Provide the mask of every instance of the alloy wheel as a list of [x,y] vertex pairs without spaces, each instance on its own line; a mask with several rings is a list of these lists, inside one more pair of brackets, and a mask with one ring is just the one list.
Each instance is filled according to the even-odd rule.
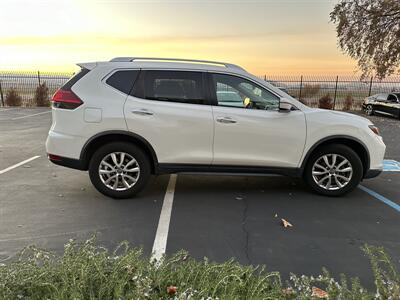
[[106,155],[100,162],[98,171],[100,178],[104,185],[112,190],[119,191],[123,191],[127,190],[131,188],[135,185],[139,178],[140,174],[140,167],[135,158],[129,154],[124,152],[113,152]]
[[373,110],[371,105],[368,105],[366,108],[366,114],[368,115],[372,115]]
[[337,154],[324,154],[316,160],[312,168],[312,176],[316,184],[320,187],[326,190],[337,190],[341,189],[345,186],[351,181],[353,174],[353,168],[350,162],[344,156]]

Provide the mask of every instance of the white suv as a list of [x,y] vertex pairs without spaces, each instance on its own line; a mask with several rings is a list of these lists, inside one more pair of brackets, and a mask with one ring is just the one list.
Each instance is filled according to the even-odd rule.
[[381,172],[385,146],[377,128],[368,120],[358,116],[340,112],[309,108],[281,90],[250,74],[240,67],[232,64],[207,61],[176,59],[120,57],[107,62],[80,63],[81,71],[68,81],[53,97],[53,121],[46,144],[49,159],[56,164],[81,170],[88,170],[92,183],[101,193],[116,198],[130,197],[142,189],[152,174],[187,172],[241,173],[248,174],[272,173],[304,178],[311,188],[321,194],[333,196],[341,195],[355,188],[363,178],[375,177]]

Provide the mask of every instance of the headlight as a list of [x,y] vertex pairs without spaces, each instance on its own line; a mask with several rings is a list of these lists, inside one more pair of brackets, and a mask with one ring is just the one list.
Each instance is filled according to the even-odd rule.
[[380,133],[378,127],[377,127],[374,125],[369,125],[369,128],[376,134],[380,136]]

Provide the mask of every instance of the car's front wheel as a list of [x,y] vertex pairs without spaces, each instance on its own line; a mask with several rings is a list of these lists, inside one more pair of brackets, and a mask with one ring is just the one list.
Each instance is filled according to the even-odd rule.
[[329,196],[340,196],[354,189],[358,185],[362,178],[363,172],[363,168],[362,163],[359,157],[352,149],[347,146],[339,144],[333,144],[322,147],[313,153],[307,163],[304,175],[306,181],[311,188],[318,193]]
[[372,105],[368,105],[367,104],[366,109],[365,111],[368,116],[370,116],[374,114],[374,111]]
[[92,157],[89,166],[89,175],[92,182],[96,189],[105,195],[114,198],[126,198],[131,197],[143,189],[149,178],[150,174],[150,165],[149,160],[146,155],[141,149],[134,145],[129,143],[116,142],[107,144],[97,150]]

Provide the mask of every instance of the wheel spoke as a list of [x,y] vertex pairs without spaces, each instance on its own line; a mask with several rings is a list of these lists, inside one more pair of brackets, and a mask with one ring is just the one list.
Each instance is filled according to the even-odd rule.
[[338,172],[351,172],[352,170],[352,168],[351,167],[347,167],[343,169],[338,170],[340,169],[335,170]]
[[122,176],[127,178],[131,180],[133,182],[131,183],[135,183],[137,180],[137,179],[129,175],[126,174],[122,175]]
[[316,162],[314,166],[319,168],[322,169],[327,172],[328,171],[327,168],[326,168],[321,165],[317,163]]
[[332,167],[331,166],[329,162],[328,156],[326,154],[325,156],[324,154],[323,159],[325,163],[328,167]]
[[322,181],[323,183],[326,179],[330,178],[330,175],[328,175],[324,177],[318,181],[318,184],[322,184]]
[[116,167],[117,166],[119,165],[117,160],[116,153],[112,153],[111,156],[112,160]]
[[112,175],[114,176],[111,176],[106,180],[104,182],[107,186],[109,182],[116,177],[118,176],[116,175]]
[[117,189],[119,184],[119,177],[117,174],[116,179],[113,186],[114,189]]
[[123,165],[123,163],[125,159],[125,153],[122,152],[120,155],[120,161],[119,166],[122,167]]
[[337,156],[338,155],[334,154],[332,156],[332,162],[331,167],[334,167],[336,163]]
[[126,188],[129,188],[130,187],[128,183],[125,179],[125,176],[122,176],[122,182]]
[[115,169],[109,170],[108,170],[100,169],[99,172],[101,174],[109,174],[117,171],[113,170]]
[[123,171],[130,172],[138,172],[139,170],[139,168],[137,167],[135,167],[131,169],[126,169]]
[[124,168],[126,171],[127,167],[128,167],[133,164],[135,163],[136,165],[136,161],[133,157],[125,166]]
[[336,177],[343,179],[346,183],[347,182],[351,179],[350,178],[337,174],[336,173]]
[[339,169],[344,165],[349,162],[345,159],[340,163],[339,164],[336,168]]
[[335,174],[334,178],[336,185],[340,188],[344,187],[343,186],[342,182],[341,184],[337,177]]
[[328,171],[326,170],[322,171],[314,171],[313,170],[312,175],[318,176],[321,175],[328,173]]
[[103,160],[101,163],[101,165],[103,165],[109,167],[110,169],[114,169],[114,167],[110,164]]
[[327,188],[329,190],[331,186],[332,180],[331,178],[333,177],[329,176],[328,181],[326,186],[326,190]]

